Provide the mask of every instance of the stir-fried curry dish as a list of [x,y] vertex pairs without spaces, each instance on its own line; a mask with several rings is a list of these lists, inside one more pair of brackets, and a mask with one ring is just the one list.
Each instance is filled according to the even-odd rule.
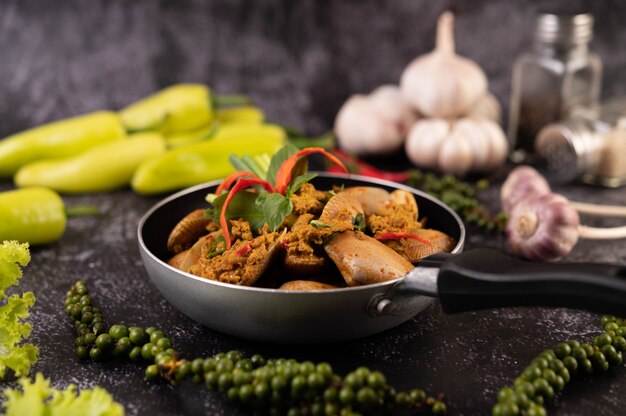
[[438,252],[450,252],[456,245],[455,239],[437,230],[426,228],[423,220],[419,220],[419,211],[413,194],[405,190],[388,191],[377,187],[336,187],[330,190],[318,190],[309,181],[316,175],[306,172],[306,156],[311,153],[322,153],[334,163],[341,163],[320,149],[284,150],[275,155],[267,171],[251,169],[239,171],[224,180],[215,193],[209,196],[210,206],[207,210],[193,210],[171,230],[167,244],[172,256],[167,263],[181,270],[211,280],[239,285],[271,287],[286,290],[320,290],[377,283],[402,277],[423,258]]

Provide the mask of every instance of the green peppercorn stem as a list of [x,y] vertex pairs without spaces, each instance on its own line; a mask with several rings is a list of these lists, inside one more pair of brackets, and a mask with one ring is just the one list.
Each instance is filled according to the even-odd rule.
[[399,412],[420,409],[435,415],[446,414],[446,405],[443,401],[443,394],[433,398],[420,389],[415,389],[408,392],[398,392],[388,384],[385,374],[365,367],[360,367],[342,377],[334,372],[330,364],[324,362],[316,364],[310,361],[299,362],[293,359],[269,359],[257,354],[247,358],[239,351],[220,352],[211,357],[190,359],[181,358],[179,353],[172,348],[172,342],[163,331],[153,327],[145,328],[116,324],[106,329],[100,309],[94,306],[84,281],[77,281],[68,292],[64,304],[67,315],[74,324],[78,336],[75,340],[77,356],[81,359],[103,360],[109,358],[141,360],[148,363],[144,373],[147,380],[166,380],[175,385],[190,379],[195,383],[204,383],[207,389],[221,393],[227,399],[255,409],[265,409],[271,414],[287,415],[298,414],[355,415],[389,413],[394,410]]
[[458,179],[451,175],[438,176],[432,173],[424,173],[418,170],[412,170],[407,185],[420,189],[433,196],[439,199],[460,215],[465,222],[490,232],[503,232],[505,227],[507,218],[506,213],[502,212],[493,215],[487,207],[479,201],[477,197],[480,192],[486,190],[489,186],[489,182],[485,179],[481,179],[473,184]]
[[574,340],[559,343],[551,349],[545,350],[526,367],[520,375],[514,380],[513,385],[502,388],[497,394],[497,402],[492,409],[492,416],[539,415],[548,415],[544,405],[545,401],[551,399],[564,388],[573,376],[607,372],[612,367],[620,366],[623,362],[623,354],[626,350],[626,320],[607,315],[602,317],[601,322],[604,332],[593,339],[591,343],[584,343]]

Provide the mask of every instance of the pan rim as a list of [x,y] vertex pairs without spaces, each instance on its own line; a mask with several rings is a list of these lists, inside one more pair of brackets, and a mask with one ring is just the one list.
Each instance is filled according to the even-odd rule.
[[[383,282],[361,286],[318,290],[293,291],[247,286],[241,286],[210,280],[181,271],[168,264],[155,255],[146,245],[143,236],[144,225],[156,211],[169,203],[181,197],[203,189],[218,185],[224,179],[218,179],[186,188],[164,198],[156,203],[140,218],[137,228],[137,236],[140,249],[161,267],[163,267],[179,276],[193,280],[202,284],[213,285],[220,287],[260,293],[270,293],[275,296],[301,296],[325,294],[329,296],[334,294],[367,291],[394,285],[404,279],[405,276]],[[466,233],[465,226],[459,215],[446,204],[440,200],[418,189],[402,184],[387,180],[369,177],[361,175],[311,171],[321,178],[352,180],[357,180],[375,185],[379,185],[407,191],[429,200],[445,210],[453,217],[459,228],[460,234],[456,245],[450,253],[455,254],[462,251],[465,243]]]

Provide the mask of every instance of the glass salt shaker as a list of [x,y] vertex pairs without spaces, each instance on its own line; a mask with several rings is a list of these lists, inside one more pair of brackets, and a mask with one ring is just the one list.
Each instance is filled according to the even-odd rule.
[[593,17],[589,14],[563,15],[549,14],[542,14],[538,16],[534,39],[534,45],[532,50],[518,57],[513,68],[511,101],[508,134],[512,152],[511,161],[518,163],[534,163],[537,159],[534,153],[536,135],[542,127],[561,119],[568,119],[574,113],[584,109],[593,110],[597,107],[600,93],[602,64],[598,56],[590,51],[588,45],[593,35]]

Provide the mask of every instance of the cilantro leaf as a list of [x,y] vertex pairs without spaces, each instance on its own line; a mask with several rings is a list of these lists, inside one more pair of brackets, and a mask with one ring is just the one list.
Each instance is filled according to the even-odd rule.
[[124,416],[124,409],[119,403],[115,402],[108,392],[102,388],[97,386],[91,390],[87,389],[77,392],[75,385],[70,385],[64,390],[58,390],[50,386],[49,380],[45,379],[42,374],[38,372],[33,383],[25,378],[18,380],[22,390],[7,388],[3,393],[7,399],[3,406],[7,416],[29,415],[36,416]]
[[26,292],[21,295],[15,294],[9,297],[5,293],[6,289],[17,284],[22,275],[21,266],[27,265],[30,260],[30,255],[27,244],[23,244],[13,241],[5,241],[0,246],[0,379],[4,378],[7,368],[12,370],[18,377],[28,373],[32,364],[36,363],[38,356],[38,348],[31,344],[22,344],[23,340],[29,336],[32,329],[30,323],[25,321],[30,315],[29,309],[35,302],[35,298],[32,292]]

